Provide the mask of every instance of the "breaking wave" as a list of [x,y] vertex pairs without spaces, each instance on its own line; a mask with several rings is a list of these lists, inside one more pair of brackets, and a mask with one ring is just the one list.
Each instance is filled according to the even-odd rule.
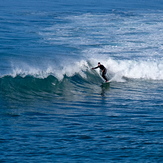
[[[12,73],[1,76],[0,81],[1,92],[10,92],[14,91],[23,92],[38,92],[42,91],[47,92],[54,92],[58,89],[63,89],[73,87],[89,87],[90,84],[99,84],[103,82],[103,79],[101,78],[99,69],[93,70],[90,68],[96,66],[98,61],[97,59],[91,59],[88,61],[83,60],[72,65],[67,65],[61,69],[55,69],[55,67],[51,66],[44,70],[40,68],[29,67],[25,69],[17,67],[13,69]],[[108,70],[107,75],[109,79],[113,82],[125,82],[131,79],[146,80],[163,80],[163,60],[144,60],[139,61],[133,60],[114,60],[110,58],[109,59],[101,60],[101,63],[105,65]]]

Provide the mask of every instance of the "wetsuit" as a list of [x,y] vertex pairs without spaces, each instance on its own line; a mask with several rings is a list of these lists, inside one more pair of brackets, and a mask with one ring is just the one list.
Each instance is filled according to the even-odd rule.
[[92,69],[100,68],[102,71],[102,76],[107,82],[108,80],[105,75],[106,75],[107,71],[107,69],[102,65],[100,65]]

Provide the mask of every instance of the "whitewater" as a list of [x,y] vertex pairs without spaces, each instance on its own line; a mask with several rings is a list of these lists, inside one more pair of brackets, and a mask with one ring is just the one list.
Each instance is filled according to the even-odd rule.
[[[99,2],[97,0],[79,1],[70,0],[66,1],[39,1],[31,0],[26,2],[6,0],[0,6],[0,109],[0,137],[1,147],[0,162],[34,162],[38,161],[43,162],[108,162],[112,163],[119,162],[163,162],[162,146],[163,142],[162,135],[163,127],[162,123],[163,111],[163,37],[163,5],[161,1],[150,0],[146,3],[144,0],[132,1],[127,0],[121,1],[112,1],[103,0]],[[96,67],[98,62],[104,65],[107,69],[107,77],[112,82],[105,84],[99,69],[92,70],[92,67]]]

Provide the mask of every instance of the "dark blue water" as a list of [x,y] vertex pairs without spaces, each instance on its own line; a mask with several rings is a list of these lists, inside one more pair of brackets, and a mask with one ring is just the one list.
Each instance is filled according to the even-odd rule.
[[[7,0],[0,3],[0,120],[0,162],[11,162],[15,163],[20,162],[72,162],[107,162],[111,163],[120,162],[160,163],[163,162],[163,99],[163,28],[163,3],[159,0],[156,1],[152,0],[147,1],[143,0],[133,1],[126,0],[122,1],[113,1],[101,0],[103,1],[89,0],[78,1],[70,0],[66,1],[60,0],[39,1],[33,0],[25,1],[19,1]],[[98,69],[92,71],[91,67],[96,67],[99,60],[107,69],[107,76],[111,82],[105,85]]]

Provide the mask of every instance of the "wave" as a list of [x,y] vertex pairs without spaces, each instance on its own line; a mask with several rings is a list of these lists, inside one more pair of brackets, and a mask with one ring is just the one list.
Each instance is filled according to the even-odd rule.
[[98,74],[89,70],[88,69],[88,63],[86,63],[86,65],[82,62],[78,63],[76,63],[73,67],[65,66],[67,67],[59,71],[56,70],[51,67],[49,67],[45,70],[44,71],[40,69],[30,67],[30,69],[16,68],[15,68],[11,74],[7,74],[0,77],[0,94],[11,98],[16,100],[16,99],[21,97],[25,100],[34,96],[44,96],[48,95],[57,96],[61,96],[67,94],[75,89],[75,90],[80,88],[80,90],[84,88],[89,88],[89,85],[93,83],[96,84],[101,82],[102,81]]
[[65,100],[71,100],[75,98],[76,98],[76,94],[81,94],[82,92],[86,92],[91,91],[93,85],[100,85],[101,81],[102,81],[100,77],[97,75],[88,72],[84,72],[89,76],[87,79],[82,77],[80,74],[76,74],[70,77],[69,77],[65,75],[64,76],[62,80],[58,80],[55,76],[50,75],[45,78],[38,78],[30,75],[23,77],[19,75],[15,77],[9,76],[5,76],[1,78],[0,79],[0,96],[4,97],[11,102],[29,102],[35,101],[38,99],[44,100],[45,101],[51,99],[60,98],[58,99],[62,98]]
[[[103,81],[100,74],[98,69],[94,70],[91,70],[91,67],[95,67],[99,60],[95,59],[89,59],[89,61],[82,60],[82,61],[74,63],[73,65],[67,65],[61,69],[58,70],[51,66],[44,70],[40,68],[29,67],[25,69],[17,67],[18,68],[13,69],[12,73],[4,75],[0,77],[0,89],[2,94],[7,94],[15,92],[19,94],[36,94],[41,92],[44,93],[50,93],[57,94],[57,92],[61,93],[65,89],[70,90],[76,88],[80,88],[78,89],[84,88],[88,89],[92,85],[100,85]],[[163,80],[163,61],[161,60],[137,60],[115,60],[111,58],[101,60],[99,61],[106,66],[108,70],[107,75],[109,79],[113,82],[125,82],[131,79],[146,80]]]
[[59,80],[55,77],[51,75],[50,75],[45,78],[38,78],[30,75],[23,77],[19,75],[15,76],[17,77],[8,76],[4,76],[4,77],[0,79],[0,86],[2,91],[11,90],[18,91],[20,90],[33,91],[37,92],[42,91],[49,92],[53,91],[52,88],[63,87],[64,84],[67,85],[70,83],[74,85],[82,84],[91,83],[91,79],[93,84],[94,83],[96,83],[92,81],[96,78],[96,82],[99,82],[100,80],[101,79],[97,76],[93,76],[91,73],[90,76],[87,80],[82,77],[78,74],[76,74],[71,77],[69,77],[65,75],[63,79],[61,80]]

